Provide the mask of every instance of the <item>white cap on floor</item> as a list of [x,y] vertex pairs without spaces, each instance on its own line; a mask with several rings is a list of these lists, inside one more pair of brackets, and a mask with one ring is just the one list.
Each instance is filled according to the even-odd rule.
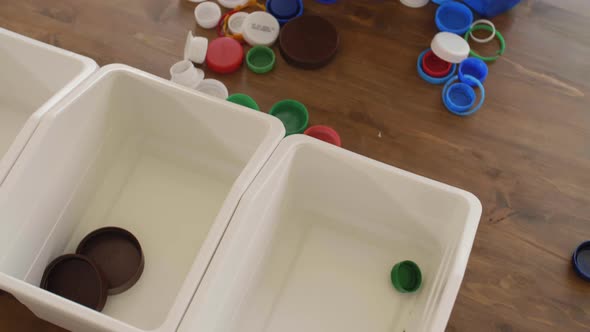
[[401,3],[409,7],[416,8],[422,7],[428,4],[430,0],[400,0]]
[[468,57],[470,52],[470,47],[467,41],[459,35],[448,32],[440,32],[436,34],[431,43],[431,49],[438,57],[445,61],[452,63],[459,63]]
[[233,14],[229,17],[228,23],[228,27],[231,33],[234,34],[242,34],[244,25],[243,24],[245,19],[249,14],[245,12],[237,12]]
[[204,73],[203,70],[194,67],[193,63],[188,60],[183,60],[178,62],[171,66],[170,71],[171,77],[171,81],[176,83],[193,89],[197,87],[202,81],[204,77]]
[[220,98],[224,100],[228,98],[229,94],[228,90],[225,85],[221,82],[217,80],[213,79],[203,79],[197,87],[196,90],[212,96]]
[[223,7],[227,8],[232,9],[238,6],[246,4],[249,1],[247,0],[218,0],[218,1]]
[[279,35],[280,28],[279,23],[275,17],[268,13],[263,11],[257,11],[250,14],[244,19],[243,25],[243,30],[242,34],[245,41],[249,44],[253,46],[261,45],[266,46],[270,46],[275,42]]
[[189,31],[186,39],[184,51],[184,58],[196,63],[201,64],[205,61],[208,45],[208,39],[204,37],[194,37],[191,30]]
[[194,12],[196,20],[199,26],[206,29],[210,29],[215,27],[218,23],[222,15],[219,5],[210,1],[206,1],[201,3],[196,7]]

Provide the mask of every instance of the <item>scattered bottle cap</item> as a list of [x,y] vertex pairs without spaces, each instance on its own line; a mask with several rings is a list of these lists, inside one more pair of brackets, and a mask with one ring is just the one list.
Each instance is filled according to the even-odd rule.
[[430,0],[400,0],[400,2],[406,6],[413,8],[418,8],[426,6],[428,4]]
[[267,11],[275,17],[279,22],[281,26],[286,23],[293,18],[301,16],[303,12],[304,6],[302,0],[267,0],[266,5]]
[[266,12],[261,11],[257,11],[250,14],[244,19],[242,36],[246,42],[252,46],[262,45],[263,46],[270,46],[275,43],[278,37],[280,29],[279,23],[275,17]]
[[459,2],[452,1],[448,1],[441,4],[437,10],[435,16],[435,22],[439,30],[457,34],[463,34],[469,30],[473,21],[473,15],[469,7]]
[[280,101],[273,105],[269,113],[270,114],[280,119],[284,124],[286,131],[286,136],[299,133],[303,133],[308,126],[309,116],[307,109],[303,104],[295,100],[288,99]]
[[236,7],[244,5],[249,1],[247,0],[218,0],[219,3],[224,7],[230,9],[236,8]]
[[441,59],[429,49],[424,55],[422,59],[422,67],[425,73],[432,77],[440,78],[447,76],[450,72],[452,68],[452,64]]
[[262,74],[271,71],[274,67],[276,61],[274,51],[270,48],[266,46],[255,46],[249,50],[246,56],[246,60],[248,68],[252,71],[258,74]]
[[244,51],[242,46],[239,42],[232,38],[226,37],[219,37],[209,43],[206,59],[207,66],[212,70],[218,73],[225,74],[233,72],[240,68],[244,57]]
[[209,1],[205,1],[196,6],[194,13],[198,25],[205,29],[210,29],[216,27],[221,17],[221,11],[220,7],[216,3]]
[[341,139],[337,131],[330,127],[322,125],[314,125],[305,130],[304,134],[334,145],[341,147]]
[[469,75],[480,81],[483,85],[487,77],[488,73],[488,67],[486,63],[481,59],[475,58],[470,57],[462,61],[459,65],[458,74],[460,81],[468,84],[473,87],[477,85],[472,82],[465,80],[465,75]]
[[574,270],[579,277],[587,281],[590,281],[590,241],[585,241],[578,246],[575,250],[572,257],[572,262]]
[[288,63],[294,66],[306,69],[313,69],[322,67],[328,64],[334,57],[339,47],[340,39],[339,34],[335,27],[328,21],[320,16],[307,15],[298,17],[285,24],[280,33],[280,43],[279,43],[281,54]]
[[440,32],[436,34],[431,43],[431,49],[438,57],[445,61],[452,63],[459,63],[469,56],[470,47],[467,41],[460,36],[456,34],[448,32]]
[[243,24],[245,19],[249,14],[245,12],[236,12],[231,15],[228,20],[228,27],[231,33],[235,35],[238,34],[242,34],[243,30]]
[[197,86],[196,90],[215,97],[226,100],[229,95],[228,89],[221,81],[213,79],[205,79]]
[[205,61],[208,45],[208,39],[204,37],[196,36],[198,37],[193,36],[192,31],[189,31],[186,40],[184,50],[184,59],[189,60],[195,63],[201,64]]
[[170,69],[171,81],[184,86],[195,89],[204,78],[204,74],[203,70],[196,68],[191,61],[187,60],[182,60],[172,65]]
[[260,109],[258,105],[253,98],[245,94],[239,93],[238,93],[230,95],[227,99],[228,101],[259,111]]
[[456,64],[451,64],[451,68],[447,75],[442,77],[438,77],[432,76],[427,73],[424,68],[424,57],[432,50],[428,49],[420,54],[418,58],[417,65],[417,71],[419,76],[428,83],[437,85],[446,83],[450,79],[454,76],[457,66]]

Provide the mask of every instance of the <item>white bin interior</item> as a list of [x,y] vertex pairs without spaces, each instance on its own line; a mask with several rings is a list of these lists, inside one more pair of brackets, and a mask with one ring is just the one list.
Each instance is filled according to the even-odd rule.
[[[481,213],[481,204],[472,194],[383,164],[305,136],[297,135],[285,139],[243,197],[213,260],[180,327],[179,332],[324,332],[328,331],[351,332],[402,332],[443,331],[460,285]],[[405,260],[413,260],[420,266],[423,277],[422,289],[412,294],[401,294],[394,289],[390,280],[390,270],[396,263]]]
[[[174,331],[187,306],[240,197],[285,133],[282,124],[274,117],[217,99],[178,88],[169,83],[121,66],[110,66],[102,69],[81,93],[61,103],[43,122],[6,181],[6,187],[0,194],[0,215],[5,222],[0,227],[0,252],[4,256],[0,263],[0,271],[38,286],[44,269],[51,260],[61,254],[74,252],[80,240],[91,231],[104,226],[119,226],[132,232],[141,243],[145,257],[144,272],[136,285],[122,294],[109,296],[102,315],[74,304],[63,310],[79,316],[67,320],[91,320],[91,324],[81,329],[88,332],[95,325],[114,332],[130,326],[140,330]],[[60,321],[68,316],[54,317],[46,314],[43,318]],[[35,208],[29,209],[22,202],[30,203]],[[14,202],[20,202],[17,207],[10,207]],[[121,321],[115,323],[105,316]]]
[[55,101],[62,97],[77,84],[96,70],[97,66],[93,60],[14,33],[4,29],[0,28],[0,159],[0,184],[38,124],[40,118]]

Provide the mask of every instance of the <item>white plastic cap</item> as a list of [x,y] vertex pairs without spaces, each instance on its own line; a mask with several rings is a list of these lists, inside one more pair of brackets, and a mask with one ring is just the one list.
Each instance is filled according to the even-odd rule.
[[436,34],[431,43],[431,49],[438,57],[445,61],[452,63],[459,63],[469,56],[470,48],[469,44],[460,36],[456,34],[448,32],[440,32]]
[[204,72],[200,69],[194,67],[193,63],[187,60],[183,60],[174,64],[170,69],[171,81],[184,86],[191,88],[196,88],[202,81],[204,77]]
[[406,6],[414,8],[417,8],[422,7],[428,4],[430,0],[400,0],[400,2]]
[[203,79],[197,87],[196,90],[212,96],[220,98],[224,100],[228,98],[229,94],[228,90],[225,85],[221,82],[217,80],[213,79]]
[[228,27],[231,33],[234,34],[241,34],[243,31],[243,24],[245,19],[249,14],[245,12],[237,12],[233,14],[229,17],[228,23]]
[[223,7],[227,8],[232,9],[238,6],[246,4],[249,1],[247,0],[218,0],[218,1]]
[[270,46],[275,42],[278,37],[280,28],[279,23],[275,17],[266,12],[261,11],[257,11],[250,14],[244,19],[243,26],[243,30],[242,34],[245,41],[249,44],[253,46],[261,45],[266,46]]
[[210,29],[215,27],[218,23],[221,17],[221,8],[215,3],[210,1],[206,1],[201,3],[196,7],[194,12],[196,20],[199,26],[206,29]]
[[184,60],[190,60],[196,63],[201,64],[205,61],[208,45],[208,39],[203,37],[194,37],[191,30],[189,31],[186,39],[184,51]]
[[187,0],[190,2],[196,3],[200,3],[205,1],[207,0]]

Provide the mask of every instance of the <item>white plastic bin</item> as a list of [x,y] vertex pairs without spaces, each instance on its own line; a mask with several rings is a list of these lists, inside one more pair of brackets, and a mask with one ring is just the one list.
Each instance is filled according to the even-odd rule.
[[[175,331],[189,303],[242,195],[284,135],[283,123],[272,116],[190,90],[149,74],[121,65],[109,65],[101,69],[48,112],[0,189],[0,288],[10,292],[41,318],[73,331]],[[46,266],[56,256],[73,252],[81,239],[92,230],[108,225],[125,228],[134,234],[141,243],[145,257],[145,269],[137,284],[121,294],[108,297],[105,309],[99,313],[36,287]]]
[[[267,164],[242,198],[207,272],[179,328],[179,332],[360,332],[435,332],[444,331],[463,277],[481,213],[480,201],[470,193],[378,162],[306,136],[294,135],[283,140]],[[413,259],[420,266],[423,278],[422,288],[415,293],[403,294],[396,291],[390,280],[390,271],[396,262]]]
[[0,185],[4,179],[37,126],[44,113],[58,100],[63,97],[73,88],[97,69],[96,63],[89,58],[46,44],[0,28]]

